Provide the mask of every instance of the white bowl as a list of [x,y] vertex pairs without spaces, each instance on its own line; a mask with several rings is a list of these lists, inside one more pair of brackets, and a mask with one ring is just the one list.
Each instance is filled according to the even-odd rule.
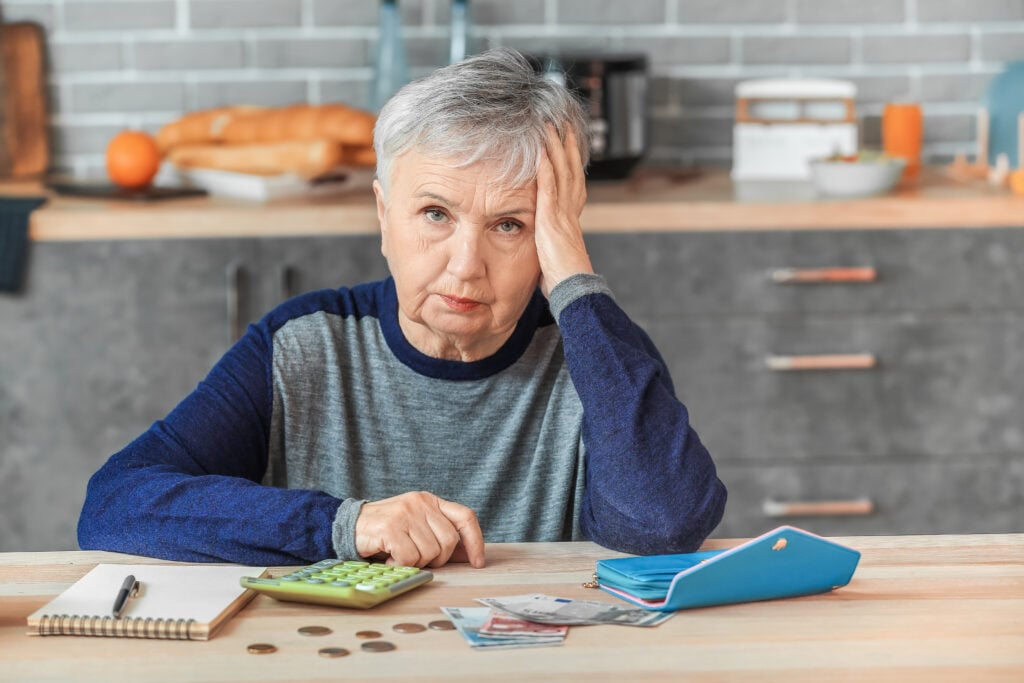
[[864,197],[880,195],[888,192],[898,183],[905,165],[905,160],[900,158],[884,158],[853,161],[822,159],[810,161],[811,177],[816,190],[823,195],[839,197]]

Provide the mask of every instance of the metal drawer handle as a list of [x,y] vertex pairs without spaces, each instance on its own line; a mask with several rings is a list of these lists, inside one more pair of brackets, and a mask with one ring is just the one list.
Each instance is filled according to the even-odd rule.
[[279,295],[280,301],[285,301],[291,298],[295,295],[295,289],[296,269],[289,264],[282,264],[279,268],[278,273]]
[[788,268],[776,269],[770,273],[770,278],[773,282],[781,284],[851,283],[863,283],[877,281],[877,270],[873,267],[826,267],[824,268]]
[[768,368],[775,371],[871,369],[877,365],[876,355],[868,353],[860,353],[858,354],[829,354],[789,356],[773,355],[766,357],[765,361]]
[[822,516],[864,516],[874,514],[874,502],[867,497],[848,500],[810,501],[787,501],[765,500],[762,507],[765,517]]

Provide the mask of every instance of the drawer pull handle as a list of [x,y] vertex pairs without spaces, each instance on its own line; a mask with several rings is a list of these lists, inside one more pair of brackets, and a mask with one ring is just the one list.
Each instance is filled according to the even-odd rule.
[[858,498],[849,500],[811,501],[784,501],[766,500],[763,504],[763,514],[767,517],[824,516],[866,516],[874,513],[874,502],[869,498]]
[[279,300],[283,302],[295,296],[295,291],[296,269],[289,264],[284,264],[279,267],[278,273],[279,293]]
[[770,277],[773,282],[781,284],[851,283],[863,283],[877,281],[877,270],[873,267],[827,267],[825,268],[787,268],[777,269],[771,272]]
[[772,355],[767,357],[765,361],[768,368],[775,371],[868,369],[873,368],[878,362],[873,354],[865,353],[857,354],[830,354],[787,356]]

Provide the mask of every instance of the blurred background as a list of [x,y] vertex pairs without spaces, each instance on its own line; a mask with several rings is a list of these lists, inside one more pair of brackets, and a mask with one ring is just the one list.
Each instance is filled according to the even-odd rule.
[[[177,170],[204,184],[167,195],[150,182],[162,159],[148,135],[192,112],[226,105],[317,106],[339,103],[374,112],[381,92],[451,62],[461,32],[466,54],[504,45],[535,55],[576,54],[592,72],[572,75],[589,93],[591,132],[620,181],[591,183],[586,226],[591,257],[622,305],[654,338],[731,494],[719,536],[754,536],[786,521],[826,535],[1024,531],[1024,298],[1024,230],[1024,182],[1024,32],[1024,0],[468,0],[122,0],[0,0],[2,67],[0,75],[0,494],[0,551],[71,549],[87,480],[106,458],[174,408],[252,321],[281,301],[307,289],[348,285],[385,276],[370,185],[372,161],[332,182],[333,165],[307,175],[214,165]],[[106,155],[125,129],[137,129],[125,161],[145,173],[142,187],[91,187],[107,179]],[[853,152],[883,147],[882,127],[915,165],[914,174]],[[737,183],[739,175],[798,178],[799,192],[787,197],[778,184]],[[861,172],[882,173],[883,183],[864,189]],[[384,54],[399,58],[393,74],[378,68]],[[827,92],[828,113],[805,115]],[[70,177],[81,185],[56,186],[52,177]],[[754,81],[745,104],[736,86]],[[843,158],[808,161],[839,149]]]
[[[671,163],[727,165],[730,161],[735,85],[745,79],[768,77],[827,77],[855,82],[863,144],[879,146],[879,117],[885,101],[920,101],[927,121],[923,152],[925,160],[946,161],[973,148],[975,111],[989,81],[1010,61],[1024,59],[1024,1],[1013,0],[471,0],[470,52],[501,44],[530,52],[557,51],[644,53],[649,57],[649,159]],[[55,168],[80,175],[102,173],[104,146],[118,130],[131,126],[153,131],[185,111],[241,102],[269,105],[337,101],[368,107],[379,24],[376,0],[7,0],[0,4],[5,21],[35,20],[46,28],[50,66],[51,127]],[[450,0],[402,0],[398,4],[411,77],[448,63]]]

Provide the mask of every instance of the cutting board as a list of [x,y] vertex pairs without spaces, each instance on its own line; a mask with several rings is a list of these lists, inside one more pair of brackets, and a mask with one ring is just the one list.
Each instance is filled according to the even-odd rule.
[[63,195],[101,199],[125,200],[143,202],[185,197],[203,196],[207,194],[206,190],[199,188],[165,187],[153,185],[135,190],[126,189],[107,183],[85,183],[52,181],[45,184],[49,189]]
[[0,115],[0,140],[3,150],[0,154],[0,177],[26,178],[44,174],[49,166],[48,116],[44,49],[45,33],[40,25],[29,22],[0,24]]

